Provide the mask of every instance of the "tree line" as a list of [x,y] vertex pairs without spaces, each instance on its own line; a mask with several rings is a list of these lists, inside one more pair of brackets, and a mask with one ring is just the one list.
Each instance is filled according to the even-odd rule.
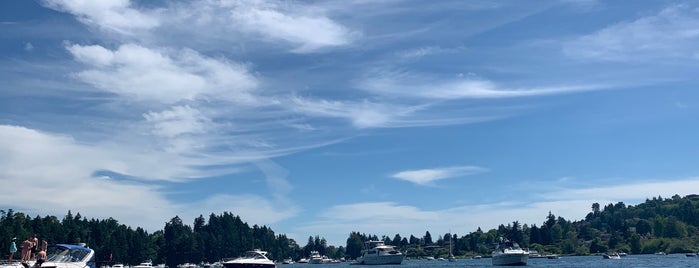
[[676,195],[670,198],[655,197],[633,207],[620,202],[603,206],[593,203],[590,211],[583,220],[572,221],[556,216],[549,212],[541,225],[521,224],[517,221],[486,231],[479,229],[462,236],[448,232],[433,238],[429,231],[419,237],[412,235],[406,237],[396,234],[392,237],[356,232],[351,232],[344,246],[329,245],[325,239],[319,236],[310,236],[304,246],[283,234],[276,234],[270,227],[249,224],[230,212],[197,217],[190,226],[177,216],[166,223],[163,229],[150,233],[139,227],[134,229],[113,219],[89,219],[69,211],[61,220],[55,216],[30,216],[10,209],[0,211],[0,242],[0,252],[9,252],[9,241],[14,236],[20,241],[34,234],[52,243],[86,243],[96,251],[96,261],[106,264],[117,263],[135,264],[148,260],[174,267],[183,263],[215,262],[225,258],[239,256],[246,251],[255,248],[266,250],[273,259],[309,257],[311,251],[317,251],[331,258],[344,258],[353,259],[360,256],[364,241],[379,240],[396,247],[411,257],[433,256],[444,257],[449,254],[449,244],[456,256],[488,255],[496,241],[501,237],[514,241],[525,247],[544,253],[576,255],[583,255],[617,251],[635,254],[663,252],[668,253],[696,252],[699,241],[699,196],[693,195],[682,197]]

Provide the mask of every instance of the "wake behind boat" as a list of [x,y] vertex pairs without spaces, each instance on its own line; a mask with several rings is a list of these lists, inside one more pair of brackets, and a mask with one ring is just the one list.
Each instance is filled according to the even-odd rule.
[[393,246],[385,245],[383,241],[366,241],[365,244],[365,248],[362,252],[362,256],[357,259],[357,264],[374,265],[397,264],[401,264],[404,258],[404,254],[394,248]]
[[227,261],[221,263],[226,268],[275,268],[276,266],[274,262],[267,257],[267,252],[257,249],[248,251],[241,257]]
[[492,264],[496,266],[522,266],[527,265],[528,260],[529,256],[529,252],[522,249],[520,247],[516,242],[512,242],[508,240],[504,240],[497,244],[496,248],[492,253]]

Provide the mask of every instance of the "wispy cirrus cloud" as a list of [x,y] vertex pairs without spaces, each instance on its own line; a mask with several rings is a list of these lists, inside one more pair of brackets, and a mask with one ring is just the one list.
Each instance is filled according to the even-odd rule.
[[67,0],[43,0],[44,5],[50,8],[70,13],[76,16],[77,19],[88,25],[94,26],[123,34],[133,34],[134,31],[147,30],[159,26],[158,18],[152,14],[141,11],[131,5],[131,1],[127,0],[93,1]]
[[245,1],[230,5],[230,19],[244,32],[257,34],[265,38],[288,42],[297,46],[293,51],[300,53],[309,53],[327,47],[335,47],[349,44],[358,34],[327,17],[324,11],[318,7],[306,6],[298,6],[288,3],[284,4],[274,1]]
[[362,79],[357,83],[356,87],[374,94],[397,97],[437,100],[482,99],[512,98],[564,94],[604,89],[608,86],[597,84],[580,84],[522,88],[504,88],[489,80],[477,78],[447,77],[440,77],[408,72],[379,71]]
[[429,185],[439,180],[472,175],[489,171],[488,169],[475,166],[454,166],[452,167],[448,167],[428,169],[410,170],[398,172],[390,175],[390,177],[414,183],[420,185]]
[[699,10],[695,5],[685,4],[675,4],[664,9],[655,15],[642,17],[632,21],[622,22],[570,41],[564,44],[563,50],[566,55],[579,59],[602,61],[637,62],[642,61],[667,59],[693,59],[698,50],[695,45],[699,40]]

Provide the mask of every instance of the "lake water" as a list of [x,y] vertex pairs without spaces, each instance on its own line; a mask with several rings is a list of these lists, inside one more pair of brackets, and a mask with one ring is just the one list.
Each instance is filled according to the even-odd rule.
[[[671,254],[669,255],[629,255],[616,260],[612,259],[604,259],[600,256],[563,256],[558,259],[548,259],[544,258],[530,259],[526,267],[615,267],[641,268],[646,267],[699,267],[699,257],[687,257],[683,254]],[[490,258],[483,258],[481,259],[459,259],[455,262],[442,261],[436,260],[406,260],[400,265],[388,265],[374,266],[354,265],[350,266],[349,263],[329,264],[287,264],[289,265],[278,264],[277,268],[297,268],[310,266],[316,268],[328,268],[344,266],[355,268],[362,267],[409,267],[413,268],[434,267],[493,267]]]

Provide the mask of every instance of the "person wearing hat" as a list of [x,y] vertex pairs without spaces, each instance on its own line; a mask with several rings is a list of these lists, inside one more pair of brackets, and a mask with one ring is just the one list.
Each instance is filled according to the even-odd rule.
[[13,237],[10,246],[9,263],[12,264],[14,253],[17,252],[17,246],[15,240],[16,242],[16,237]]

